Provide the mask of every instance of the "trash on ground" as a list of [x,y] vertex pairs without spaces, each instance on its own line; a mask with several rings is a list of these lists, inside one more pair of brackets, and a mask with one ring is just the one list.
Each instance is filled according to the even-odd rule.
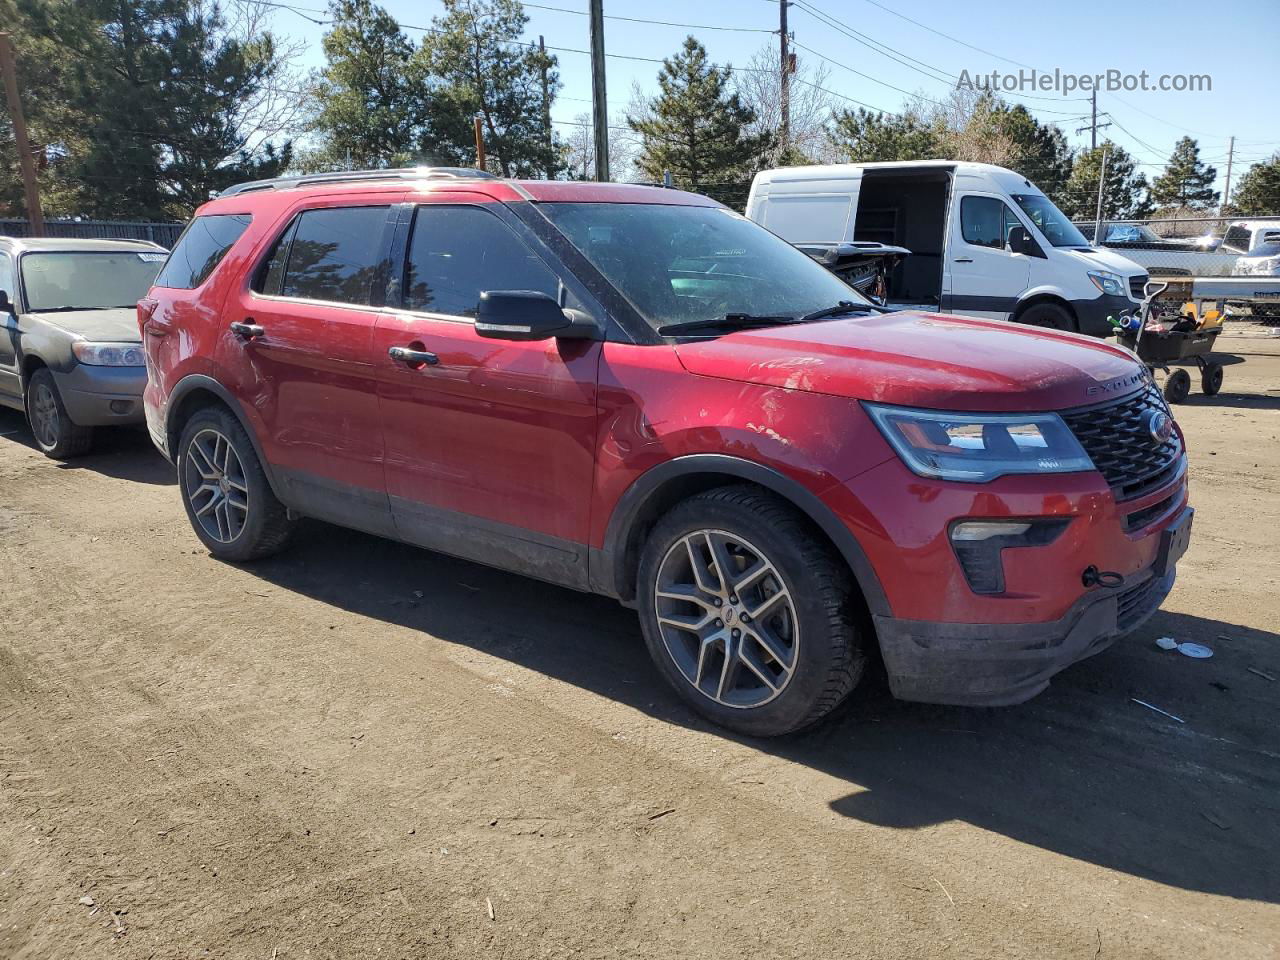
[[79,898],[78,904],[91,907],[95,905],[95,899],[87,895]]
[[1213,650],[1205,645],[1189,642],[1179,642],[1171,637],[1160,637],[1155,640],[1155,644],[1161,649],[1167,651],[1176,650],[1186,656],[1197,659],[1207,659],[1213,656]]
[[1151,704],[1136,698],[1130,698],[1132,702],[1136,703],[1176,721],[1176,722],[1184,724],[1186,721],[1179,717]]

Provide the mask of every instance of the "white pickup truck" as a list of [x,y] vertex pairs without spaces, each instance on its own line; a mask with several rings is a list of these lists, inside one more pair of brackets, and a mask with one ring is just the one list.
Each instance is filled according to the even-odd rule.
[[[1146,268],[1152,277],[1211,277],[1231,275],[1237,259],[1265,243],[1280,241],[1280,220],[1241,220],[1231,222],[1216,250],[1196,246],[1194,241],[1177,241],[1158,237],[1142,225],[1111,223],[1104,228],[1104,240],[1101,245],[1120,252],[1129,260]],[[1092,224],[1082,224],[1081,230],[1087,238],[1092,239],[1094,231]]]

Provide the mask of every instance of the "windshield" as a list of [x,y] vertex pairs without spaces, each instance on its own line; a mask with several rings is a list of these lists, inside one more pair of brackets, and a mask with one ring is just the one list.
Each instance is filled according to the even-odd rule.
[[1041,194],[1012,194],[1013,199],[1050,243],[1053,247],[1084,247],[1089,245],[1082,233],[1048,198]]
[[60,252],[36,252],[23,255],[19,261],[27,312],[52,311],[62,309],[97,309],[135,306],[138,299],[145,295],[168,254],[164,250],[150,251]]
[[864,306],[868,301],[801,251],[733,211],[715,207],[617,203],[550,203],[540,207],[560,230],[655,329],[670,324],[709,321],[729,315],[776,316],[782,323],[847,301]]

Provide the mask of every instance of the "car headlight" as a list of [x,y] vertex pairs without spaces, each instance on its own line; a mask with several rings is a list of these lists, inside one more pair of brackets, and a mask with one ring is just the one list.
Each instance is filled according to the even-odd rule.
[[977,414],[924,410],[867,403],[863,406],[904,463],[917,475],[955,481],[981,483],[1009,474],[1067,473],[1094,469],[1094,464],[1058,414]]
[[1097,271],[1088,271],[1088,277],[1103,294],[1112,295],[1121,295],[1125,293],[1124,281],[1121,277],[1113,273]]
[[145,358],[141,345],[124,343],[98,343],[79,341],[73,344],[72,351],[81,364],[100,366],[145,366]]

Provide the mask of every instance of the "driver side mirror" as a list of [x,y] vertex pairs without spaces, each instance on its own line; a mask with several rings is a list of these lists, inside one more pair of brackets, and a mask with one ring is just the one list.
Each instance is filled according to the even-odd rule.
[[484,338],[517,341],[535,341],[553,338],[564,339],[593,339],[597,331],[595,325],[580,314],[562,309],[554,298],[543,292],[520,290],[482,292],[478,304],[475,322],[476,333]]
[[16,310],[7,292],[0,288],[0,314],[5,314],[11,316],[16,316]]
[[1007,248],[1012,252],[1040,258],[1046,257],[1036,240],[1024,226],[1019,225],[1010,228],[1008,235],[1008,241]]

